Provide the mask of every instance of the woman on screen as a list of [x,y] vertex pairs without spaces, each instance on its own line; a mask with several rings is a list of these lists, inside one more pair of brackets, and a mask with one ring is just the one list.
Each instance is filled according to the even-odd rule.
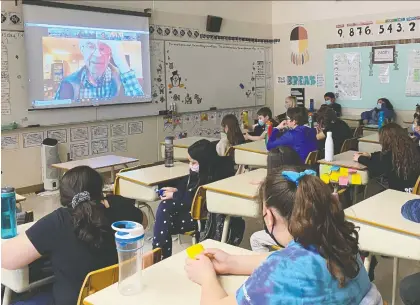
[[[89,39],[82,39],[79,44],[81,53],[84,59],[85,64],[82,68],[66,77],[62,80],[55,97],[56,100],[70,99],[79,101],[85,99],[101,99],[112,98],[120,95],[130,97],[137,96],[143,96],[144,94],[135,73],[129,66],[122,50],[120,41]],[[111,64],[111,57],[113,61]]]

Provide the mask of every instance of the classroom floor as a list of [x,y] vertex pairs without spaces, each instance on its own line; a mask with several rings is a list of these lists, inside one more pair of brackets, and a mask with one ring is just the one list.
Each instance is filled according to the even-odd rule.
[[[39,219],[61,206],[60,205],[58,195],[46,196],[44,197],[33,194],[25,195],[28,199],[22,203],[22,210],[27,211],[32,210],[34,213],[35,220]],[[375,276],[375,282],[384,299],[390,303],[391,299],[392,285],[392,274],[393,262],[392,258],[387,258],[379,257],[378,259],[379,263],[376,269]],[[261,220],[255,221],[255,219],[246,219],[246,229],[243,240],[240,246],[244,248],[250,249],[249,239],[251,234],[256,231],[262,229],[262,224]],[[399,280],[408,275],[413,273],[420,272],[420,262],[416,262],[407,260],[400,260]],[[178,241],[174,241],[173,246],[174,253],[181,251],[188,247],[191,243],[191,239],[185,235],[181,237],[182,242],[180,245]],[[145,251],[151,250],[152,246],[150,240],[147,238],[152,236],[152,232],[148,231],[146,235]],[[151,205],[155,213],[158,203],[158,202],[156,202]],[[398,297],[396,305],[403,305],[402,301]]]

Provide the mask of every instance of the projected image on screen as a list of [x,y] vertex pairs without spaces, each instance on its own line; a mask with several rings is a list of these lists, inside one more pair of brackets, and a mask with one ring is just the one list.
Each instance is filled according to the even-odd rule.
[[142,50],[141,41],[137,40],[136,33],[132,32],[120,32],[74,29],[58,29],[50,28],[48,37],[42,37],[43,59],[44,100],[66,101],[70,100],[74,103],[83,103],[93,101],[109,101],[118,97],[139,97],[144,95],[142,87]]
[[111,105],[152,102],[151,91],[149,36],[149,24],[148,17],[131,14],[115,13],[111,10],[107,12],[97,12],[93,9],[79,10],[70,5],[32,5],[30,3],[23,6],[26,51],[27,55],[28,82],[28,91],[30,106],[29,110],[42,109]]

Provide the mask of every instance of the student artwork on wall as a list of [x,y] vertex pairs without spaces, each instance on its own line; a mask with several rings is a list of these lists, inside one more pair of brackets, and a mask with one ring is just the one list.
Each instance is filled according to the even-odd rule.
[[360,65],[361,59],[361,55],[358,51],[353,53],[338,53],[334,54],[333,58],[334,74],[334,90],[337,98],[351,100],[361,100],[361,70]]
[[294,27],[291,32],[290,36],[291,58],[291,62],[296,65],[302,65],[309,61],[308,38],[308,32],[303,26],[299,25]]

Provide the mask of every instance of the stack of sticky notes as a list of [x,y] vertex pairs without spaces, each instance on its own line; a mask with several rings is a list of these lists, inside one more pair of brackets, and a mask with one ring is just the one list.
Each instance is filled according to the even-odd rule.
[[189,258],[194,259],[204,251],[204,247],[200,244],[196,244],[187,248],[186,251]]

